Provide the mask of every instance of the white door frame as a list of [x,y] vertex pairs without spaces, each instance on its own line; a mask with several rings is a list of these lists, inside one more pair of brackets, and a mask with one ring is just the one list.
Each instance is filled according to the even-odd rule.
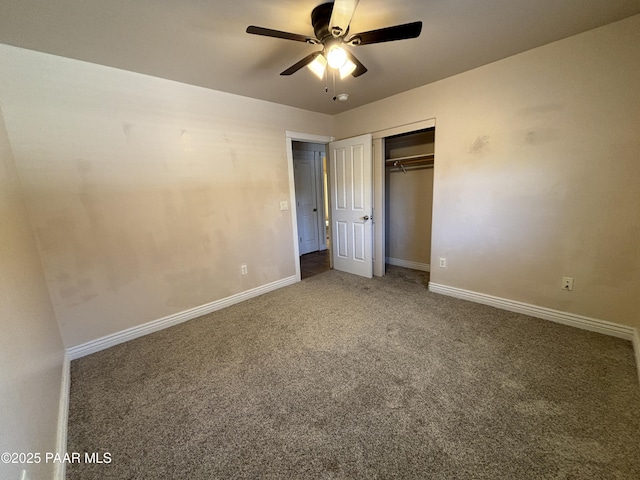
[[435,127],[436,123],[435,118],[432,118],[392,128],[377,131],[372,134],[373,148],[373,168],[374,226],[373,238],[374,250],[373,254],[374,258],[373,272],[374,276],[384,276],[385,272],[385,230],[386,226],[385,209],[385,194],[386,190],[385,179],[384,138],[400,134],[412,132]]
[[299,254],[297,216],[295,193],[294,166],[293,163],[293,141],[298,141],[316,143],[327,144],[333,141],[335,137],[290,131],[286,130],[286,148],[289,176],[289,203],[291,214],[293,229],[294,261],[296,273],[296,281],[301,281],[300,263]]

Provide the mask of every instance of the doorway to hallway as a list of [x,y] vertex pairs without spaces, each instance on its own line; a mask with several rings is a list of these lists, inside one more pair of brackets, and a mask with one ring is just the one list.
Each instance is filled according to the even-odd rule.
[[293,141],[292,146],[296,211],[296,217],[298,236],[298,244],[301,280],[330,269],[330,254],[329,250],[330,240],[328,210],[326,144],[300,141]]

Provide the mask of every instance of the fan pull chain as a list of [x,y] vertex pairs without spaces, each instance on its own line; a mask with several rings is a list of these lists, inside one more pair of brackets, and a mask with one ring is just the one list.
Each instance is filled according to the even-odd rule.
[[325,89],[325,93],[328,93],[328,70],[326,67],[324,73]]
[[333,85],[333,101],[336,101],[337,97],[336,92],[336,80],[335,69],[332,69]]

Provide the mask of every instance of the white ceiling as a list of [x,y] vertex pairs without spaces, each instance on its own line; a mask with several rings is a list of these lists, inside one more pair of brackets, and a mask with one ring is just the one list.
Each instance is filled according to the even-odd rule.
[[12,45],[284,104],[324,113],[334,114],[425,84],[609,23],[640,13],[640,0],[361,0],[351,24],[351,34],[419,20],[423,22],[422,35],[416,39],[355,47],[350,49],[370,71],[360,77],[337,81],[337,93],[347,92],[351,97],[344,103],[332,101],[333,87],[325,94],[324,84],[305,68],[290,77],[281,77],[280,72],[319,47],[303,43],[245,34],[246,26],[253,25],[313,36],[309,13],[321,0],[0,0],[0,43]]

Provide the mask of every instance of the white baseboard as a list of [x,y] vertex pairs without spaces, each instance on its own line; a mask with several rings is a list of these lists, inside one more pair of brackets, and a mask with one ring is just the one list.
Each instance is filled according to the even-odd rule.
[[519,313],[595,332],[634,341],[634,337],[637,333],[635,328],[606,321],[560,311],[512,300],[429,282],[429,288],[431,292],[442,294],[491,306],[501,309]]
[[405,260],[388,257],[385,258],[386,263],[392,265],[422,271],[430,272],[430,265],[428,264]]
[[68,348],[67,352],[70,361],[128,341],[184,322],[269,292],[295,283],[299,280],[295,275],[286,278],[203,305],[171,315],[94,340],[83,344]]
[[640,383],[640,329],[570,313],[560,311],[512,300],[429,282],[429,291],[491,306],[501,309],[516,312],[570,326],[632,341],[634,348],[638,377]]
[[[67,438],[68,418],[71,377],[70,376],[70,358],[66,352],[63,359],[59,405],[58,420],[56,442],[56,452],[63,457],[67,450]],[[54,480],[64,480],[66,472],[65,466],[65,462],[58,462],[55,467],[54,476]]]

